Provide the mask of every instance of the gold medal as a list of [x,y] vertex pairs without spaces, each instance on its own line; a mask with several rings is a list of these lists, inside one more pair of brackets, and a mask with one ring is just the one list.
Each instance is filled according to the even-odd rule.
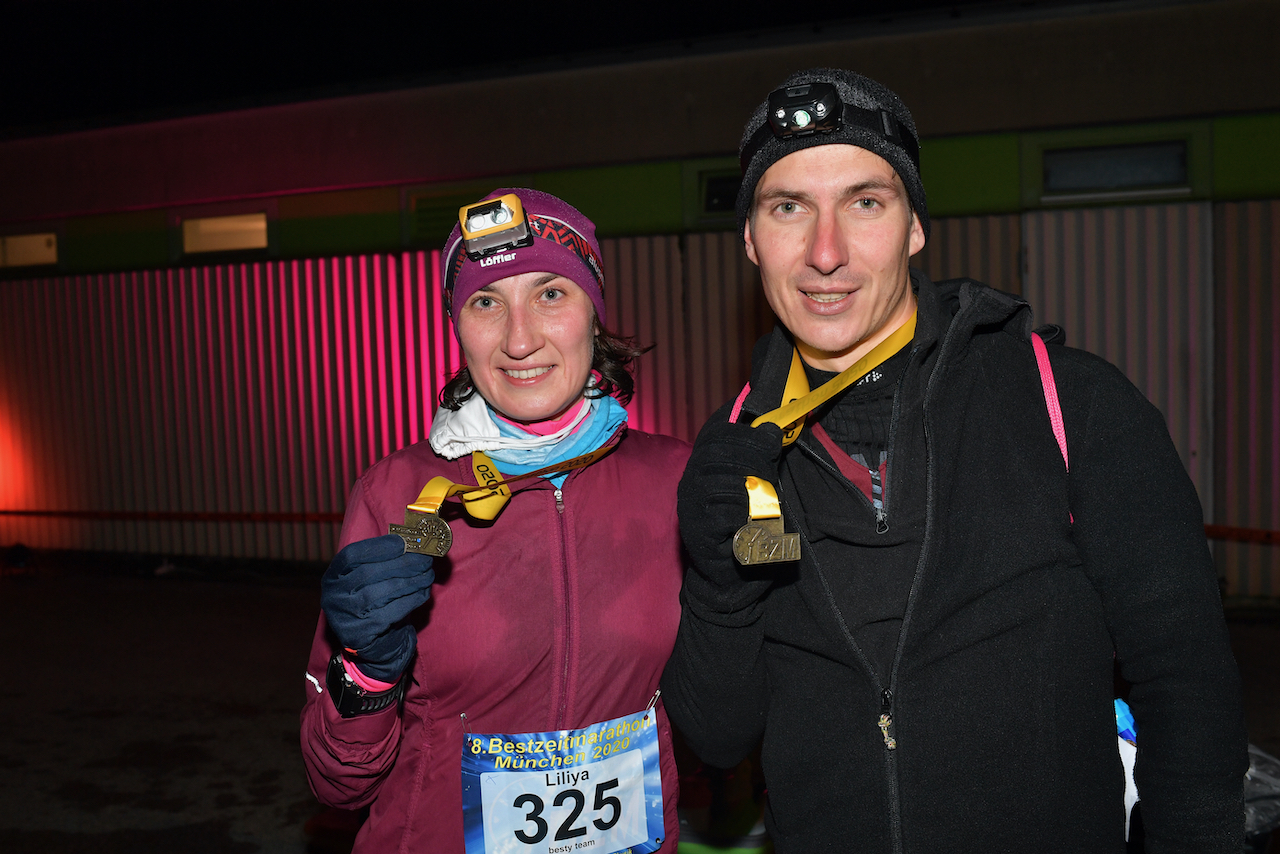
[[785,533],[781,517],[765,519],[753,519],[737,531],[733,540],[733,554],[741,565],[750,565],[795,561],[800,558],[800,542],[798,533]]
[[407,510],[404,525],[390,524],[390,533],[399,536],[404,540],[406,552],[412,552],[437,557],[445,557],[452,544],[452,532],[447,523],[435,513],[423,513]]
[[[909,319],[860,359],[815,391],[811,391],[798,349],[793,352],[781,406],[755,419],[750,426],[757,427],[764,423],[776,423],[783,431],[782,446],[791,445],[801,435],[807,414],[853,384],[913,340],[917,317],[914,310]],[[749,522],[736,532],[733,541],[733,554],[741,565],[750,565],[795,561],[800,557],[800,534],[785,532],[779,498],[771,483],[754,476],[746,476],[745,483],[749,504]]]
[[488,456],[480,451],[473,452],[472,459],[477,485],[458,484],[438,475],[424,486],[417,499],[406,508],[404,525],[390,524],[389,532],[404,539],[406,551],[438,557],[445,557],[452,544],[452,532],[448,525],[439,515],[439,509],[447,497],[458,496],[466,513],[473,518],[484,521],[494,521],[512,495],[507,484],[529,478],[586,467],[611,452],[617,445],[604,445],[589,453],[536,470],[504,479]]
[[799,533],[785,533],[780,505],[775,489],[768,481],[752,476],[745,478],[749,501],[749,520],[733,537],[733,554],[741,565],[751,565],[799,560],[800,555]]

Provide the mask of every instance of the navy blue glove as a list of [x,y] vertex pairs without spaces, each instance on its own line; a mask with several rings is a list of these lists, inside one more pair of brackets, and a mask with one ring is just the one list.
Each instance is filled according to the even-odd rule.
[[428,601],[435,577],[430,556],[405,551],[404,541],[394,534],[351,542],[335,556],[322,579],[321,606],[329,625],[353,662],[365,676],[385,682],[396,682],[409,664],[417,645],[416,628],[409,619],[412,612]]

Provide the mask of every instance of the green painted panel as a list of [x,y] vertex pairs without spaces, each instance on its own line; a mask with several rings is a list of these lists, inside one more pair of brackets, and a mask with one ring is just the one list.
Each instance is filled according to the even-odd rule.
[[68,219],[65,224],[65,235],[59,247],[60,269],[69,273],[77,273],[165,267],[170,263],[168,230],[165,211],[158,210]]
[[276,223],[276,233],[279,239],[279,254],[284,257],[315,256],[398,250],[401,245],[401,217],[399,211],[391,212],[283,219]]
[[1213,121],[1213,188],[1215,198],[1224,199],[1259,198],[1274,198],[1280,196],[1280,160],[1275,154],[1280,136],[1280,114],[1257,115],[1221,118]]
[[562,198],[580,210],[596,224],[598,235],[603,237],[678,232],[682,230],[684,217],[682,199],[682,164],[676,160],[671,162],[537,173],[534,187]]
[[921,173],[926,192],[930,217],[1016,212],[1021,208],[1018,134],[987,135],[926,139],[921,144]]

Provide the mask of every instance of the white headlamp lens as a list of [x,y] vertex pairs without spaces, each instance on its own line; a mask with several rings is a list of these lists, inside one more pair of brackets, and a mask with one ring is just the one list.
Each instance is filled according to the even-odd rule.
[[475,213],[468,218],[467,227],[472,232],[477,232],[507,224],[512,221],[512,211],[503,205],[489,210]]

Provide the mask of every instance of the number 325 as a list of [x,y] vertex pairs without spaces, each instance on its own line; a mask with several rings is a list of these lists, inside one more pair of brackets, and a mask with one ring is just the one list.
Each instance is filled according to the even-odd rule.
[[[513,831],[516,838],[524,844],[537,844],[546,838],[549,829],[547,821],[541,816],[546,804],[541,798],[531,793],[525,793],[516,798],[513,803],[515,808],[530,807],[524,819],[535,826],[536,830],[531,834],[521,829]],[[573,827],[585,808],[586,796],[579,790],[570,788],[558,792],[552,802],[553,807],[563,807],[567,801],[574,801],[571,811],[556,831],[554,839],[559,841],[587,835],[588,830],[586,826]],[[599,782],[595,788],[593,811],[599,813],[608,808],[613,811],[609,819],[596,818],[591,823],[601,831],[607,831],[615,825],[621,816],[621,803],[617,797],[604,795],[608,791],[618,786],[618,778]]]

